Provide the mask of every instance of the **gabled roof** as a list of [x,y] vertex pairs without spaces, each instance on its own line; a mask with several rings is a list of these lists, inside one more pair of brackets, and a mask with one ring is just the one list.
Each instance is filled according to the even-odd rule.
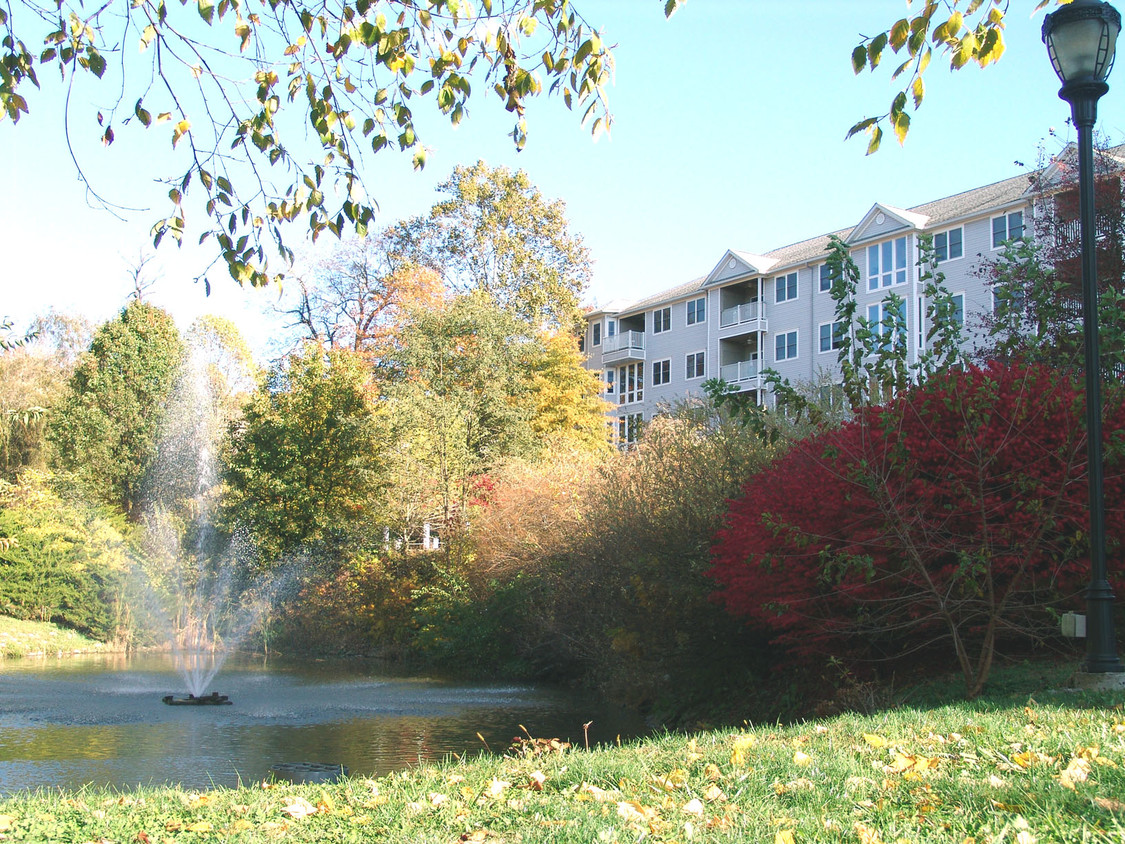
[[[928,215],[916,213],[880,203],[875,203],[860,222],[848,235],[845,239],[849,244],[861,241],[869,237],[884,236],[891,230],[900,230],[904,228],[918,230],[924,229],[929,220]],[[886,217],[891,218],[897,225],[886,228]]]
[[703,286],[708,286],[734,278],[750,275],[760,275],[766,273],[778,262],[774,259],[769,257],[737,250],[728,249],[720,260],[706,277]]

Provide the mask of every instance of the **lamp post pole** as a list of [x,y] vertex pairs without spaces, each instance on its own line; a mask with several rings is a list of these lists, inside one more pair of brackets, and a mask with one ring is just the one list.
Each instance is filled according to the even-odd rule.
[[1107,579],[1107,568],[1103,480],[1101,379],[1098,331],[1098,283],[1096,269],[1096,216],[1094,188],[1093,129],[1096,121],[1098,100],[1109,90],[1105,80],[1113,62],[1115,43],[1121,24],[1120,16],[1110,5],[1096,0],[1077,0],[1045,18],[1042,37],[1047,43],[1052,62],[1063,84],[1059,96],[1071,105],[1073,123],[1077,129],[1079,161],[1079,208],[1083,313],[1090,528],[1091,579],[1086,592],[1087,612],[1087,648],[1086,671],[1092,674],[1115,673],[1125,670],[1117,657],[1113,615],[1114,596]]

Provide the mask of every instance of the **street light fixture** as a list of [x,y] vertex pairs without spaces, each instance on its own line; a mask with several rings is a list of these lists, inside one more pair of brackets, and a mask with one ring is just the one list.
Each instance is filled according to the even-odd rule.
[[1093,674],[1116,673],[1125,670],[1117,657],[1113,615],[1114,597],[1107,580],[1101,413],[1102,407],[1098,328],[1098,288],[1096,264],[1094,178],[1092,132],[1096,120],[1098,99],[1108,91],[1106,79],[1113,65],[1117,37],[1121,28],[1121,16],[1112,6],[1099,0],[1075,0],[1046,16],[1041,32],[1053,66],[1063,84],[1058,96],[1071,104],[1073,122],[1077,130],[1079,158],[1079,205],[1083,310],[1090,525],[1091,582],[1087,589],[1087,672]]

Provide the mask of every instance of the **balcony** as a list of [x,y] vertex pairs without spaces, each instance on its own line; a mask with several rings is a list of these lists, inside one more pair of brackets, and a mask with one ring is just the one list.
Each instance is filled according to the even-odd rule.
[[643,361],[645,357],[645,336],[643,332],[637,331],[626,331],[604,339],[602,349],[602,363],[617,363],[633,361]]
[[721,337],[733,337],[768,330],[768,325],[765,316],[765,310],[760,301],[753,301],[722,309],[720,316],[720,324],[719,329]]
[[757,355],[749,359],[720,366],[720,375],[723,380],[730,384],[744,388],[749,387],[757,390],[761,385],[761,375]]

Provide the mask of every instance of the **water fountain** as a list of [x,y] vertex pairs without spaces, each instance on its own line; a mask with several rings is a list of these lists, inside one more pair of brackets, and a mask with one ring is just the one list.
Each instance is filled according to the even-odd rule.
[[176,670],[182,678],[188,697],[165,696],[162,702],[172,705],[211,705],[232,703],[228,697],[207,690],[229,655],[253,632],[280,594],[294,582],[292,564],[263,569],[244,537],[229,538],[215,529],[213,521],[218,480],[213,453],[225,417],[212,385],[213,374],[194,348],[188,358],[167,406],[156,466],[146,483],[148,579],[164,599],[155,614],[164,623]]

